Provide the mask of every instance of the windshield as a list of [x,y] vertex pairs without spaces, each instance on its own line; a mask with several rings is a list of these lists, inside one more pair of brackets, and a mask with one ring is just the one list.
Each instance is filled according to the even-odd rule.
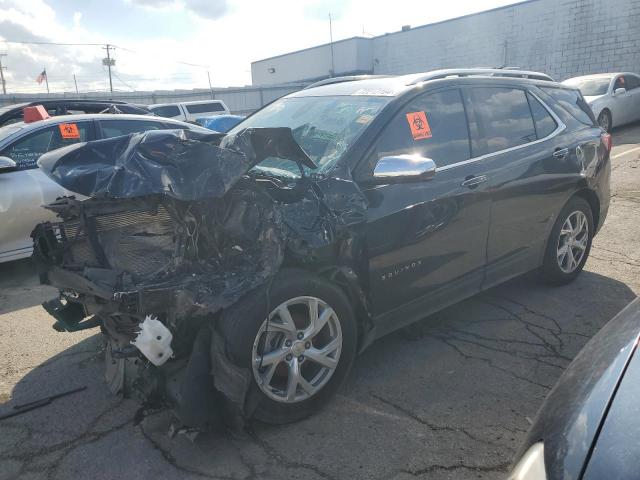
[[[334,166],[385,105],[389,102],[390,97],[354,96],[324,96],[320,97],[296,97],[280,99],[259,111],[232,129],[229,134],[236,133],[245,128],[256,127],[290,127],[294,138],[319,167],[315,172],[325,172]],[[267,158],[251,171],[292,178],[300,176],[300,169],[294,161],[278,158]]]
[[575,82],[571,82],[571,86],[579,89],[584,96],[598,96],[606,94],[610,83],[610,78],[596,78],[594,79],[583,80]]

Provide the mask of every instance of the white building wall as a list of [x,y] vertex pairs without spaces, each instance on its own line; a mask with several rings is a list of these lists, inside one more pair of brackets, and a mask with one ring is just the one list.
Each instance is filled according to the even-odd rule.
[[[251,68],[253,85],[268,85],[304,81],[309,81],[329,77],[332,68],[331,61],[331,44],[325,44],[285,55],[273,57],[252,63]],[[342,75],[356,73],[371,73],[372,65],[372,47],[370,39],[357,37],[333,43],[334,75]]]
[[[612,71],[640,71],[640,0],[530,0],[509,6],[368,39],[360,38],[335,43],[337,75],[353,70],[378,74],[399,74],[421,72],[440,68],[509,66],[542,71],[559,80],[583,74]],[[252,63],[253,85],[301,81],[328,77],[330,66],[329,45],[316,47]],[[276,68],[275,74],[268,74],[266,68]]]

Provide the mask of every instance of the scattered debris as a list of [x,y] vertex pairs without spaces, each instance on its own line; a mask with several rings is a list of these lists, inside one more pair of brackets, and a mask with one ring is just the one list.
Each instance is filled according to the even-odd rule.
[[66,396],[86,390],[87,386],[83,386],[47,397],[23,404],[19,404],[14,406],[12,411],[0,415],[0,420],[1,420],[15,416],[40,408],[49,404],[54,400]]

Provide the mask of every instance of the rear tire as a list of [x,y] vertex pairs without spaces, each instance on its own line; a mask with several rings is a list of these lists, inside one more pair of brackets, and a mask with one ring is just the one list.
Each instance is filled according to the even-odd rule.
[[[221,317],[220,329],[225,342],[229,359],[235,364],[252,372],[251,398],[257,403],[252,415],[255,419],[272,424],[284,424],[307,418],[325,405],[347,376],[356,355],[357,331],[352,307],[342,291],[324,279],[299,269],[284,269],[275,276],[269,286],[265,285],[250,293],[223,313]],[[315,308],[316,316],[311,313]]]
[[565,206],[558,216],[548,240],[541,273],[543,281],[552,285],[561,285],[566,284],[574,280],[582,270],[588,258],[595,229],[593,219],[593,215],[589,203],[581,197],[573,197]]
[[604,109],[599,115],[597,121],[599,126],[604,129],[607,133],[610,133],[612,126],[612,117],[611,113],[608,109]]

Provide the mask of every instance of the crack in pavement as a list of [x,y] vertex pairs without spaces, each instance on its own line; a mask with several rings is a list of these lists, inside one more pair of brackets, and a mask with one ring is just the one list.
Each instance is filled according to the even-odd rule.
[[[37,473],[45,473],[48,479],[54,478],[56,472],[63,460],[77,447],[81,445],[84,446],[94,443],[111,434],[127,426],[132,423],[132,418],[126,421],[115,425],[108,429],[100,432],[93,431],[99,424],[102,419],[122,406],[123,400],[119,400],[115,405],[111,406],[94,418],[80,435],[70,440],[46,446],[35,451],[30,451],[20,454],[4,454],[3,458],[19,461],[23,463],[20,471],[17,476],[18,478],[24,473],[30,472]],[[49,465],[39,469],[30,469],[28,461],[36,457],[58,452],[62,451],[62,455]],[[20,450],[25,442],[31,440],[36,432],[27,425],[23,424],[19,426],[27,431],[27,436],[23,441],[18,443],[12,450]]]
[[315,465],[306,463],[288,460],[282,455],[266,441],[259,437],[257,433],[252,429],[248,429],[247,433],[254,443],[264,450],[267,455],[274,459],[282,466],[286,468],[294,468],[310,470],[319,476],[328,480],[337,480],[337,478],[325,472]]
[[154,450],[158,451],[165,461],[175,469],[181,472],[205,478],[219,480],[235,480],[234,477],[224,476],[215,476],[199,470],[182,465],[176,459],[170,452],[162,447],[159,443],[154,440],[150,434],[146,432],[141,422],[138,426],[141,433]]
[[461,462],[453,465],[442,465],[438,464],[430,465],[426,467],[414,470],[403,469],[401,472],[414,476],[420,476],[438,471],[446,471],[467,470],[485,473],[494,472],[507,472],[511,462],[505,462],[492,465],[468,465]]
[[369,395],[386,405],[391,407],[413,420],[427,427],[434,432],[444,431],[456,433],[461,433],[470,439],[477,442],[487,444],[504,448],[505,446],[489,440],[485,438],[479,438],[472,434],[462,427],[455,427],[448,425],[438,425],[427,421],[418,415],[406,408],[377,394],[370,392]]

